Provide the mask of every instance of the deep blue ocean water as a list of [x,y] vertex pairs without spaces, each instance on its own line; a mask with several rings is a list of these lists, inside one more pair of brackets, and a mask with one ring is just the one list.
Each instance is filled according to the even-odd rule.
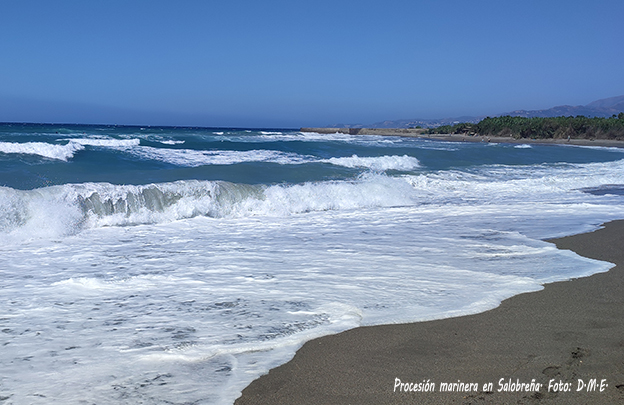
[[232,403],[246,385],[270,368],[287,361],[305,340],[363,325],[418,321],[473,313],[490,309],[511,295],[541,289],[542,284],[605,271],[612,265],[558,250],[543,239],[592,230],[607,220],[624,218],[624,149],[593,147],[447,142],[423,139],[358,135],[302,133],[296,130],[0,124],[0,320],[0,393],[15,403]]

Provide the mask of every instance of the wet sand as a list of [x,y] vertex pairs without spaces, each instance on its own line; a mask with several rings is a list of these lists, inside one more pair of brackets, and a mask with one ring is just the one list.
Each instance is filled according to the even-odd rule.
[[[613,221],[598,231],[552,240],[561,249],[570,249],[583,256],[611,262],[617,265],[608,272],[596,274],[590,277],[549,284],[542,291],[518,295],[503,302],[498,308],[474,315],[419,323],[362,327],[307,342],[290,362],[274,369],[248,386],[235,404],[510,404],[609,404],[624,403],[624,221]],[[441,383],[458,383],[477,383],[467,386],[468,391],[441,392]],[[436,383],[433,392],[400,390],[417,387],[422,382]],[[528,391],[511,391],[518,382],[528,384]],[[587,385],[579,390],[580,380]],[[398,380],[409,385],[397,386]]]

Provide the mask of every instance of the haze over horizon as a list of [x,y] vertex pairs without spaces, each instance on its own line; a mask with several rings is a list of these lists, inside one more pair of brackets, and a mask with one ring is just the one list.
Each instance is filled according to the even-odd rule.
[[619,50],[624,28],[619,20],[624,11],[624,3],[616,0],[528,2],[398,1],[234,2],[188,1],[81,2],[64,0],[53,2],[25,0],[5,2],[0,27],[0,76],[4,78],[0,87],[0,122],[23,122],[230,127],[283,127],[320,126],[335,122],[366,123],[398,119],[493,115],[518,109],[535,110],[561,105],[585,105],[595,100],[624,94],[621,72],[624,56]]

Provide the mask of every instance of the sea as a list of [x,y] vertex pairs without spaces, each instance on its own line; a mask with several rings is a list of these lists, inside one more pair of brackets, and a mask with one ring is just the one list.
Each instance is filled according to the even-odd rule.
[[496,307],[509,296],[542,289],[544,284],[607,271],[613,264],[584,258],[570,251],[559,250],[546,239],[596,230],[605,221],[624,218],[624,148],[479,142],[454,142],[404,137],[306,133],[290,129],[251,129],[23,124],[0,124],[0,401],[4,404],[231,404],[253,380],[291,359],[298,348],[308,340],[361,326],[423,321],[477,313]]

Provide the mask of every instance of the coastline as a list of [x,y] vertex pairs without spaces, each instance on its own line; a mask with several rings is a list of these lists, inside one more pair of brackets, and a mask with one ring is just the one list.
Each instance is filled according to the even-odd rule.
[[614,147],[624,147],[624,141],[619,140],[599,139],[590,140],[586,139],[573,138],[569,140],[565,139],[537,139],[523,138],[486,136],[457,134],[426,134],[424,129],[384,128],[300,128],[300,132],[314,132],[322,134],[330,134],[339,133],[353,135],[364,135],[393,136],[417,138],[453,142],[483,142],[500,143],[523,144],[545,144],[564,145],[587,146]]
[[[560,249],[571,249],[580,255],[617,264],[610,271],[582,278],[548,284],[541,291],[521,294],[503,301],[499,307],[479,314],[418,323],[361,327],[310,341],[304,344],[292,360],[256,380],[244,390],[236,404],[389,404],[412,403],[434,404],[447,403],[506,403],[601,404],[624,403],[624,220],[608,222],[603,228],[593,232],[551,240]],[[394,388],[398,378],[403,383],[435,382],[434,392],[403,392]],[[465,392],[440,392],[440,382],[453,383],[478,383],[478,389]],[[542,384],[537,390],[509,391],[515,382]],[[493,383],[493,391],[483,389],[486,383]],[[589,385],[578,391],[579,380]],[[553,384],[563,389],[555,392]]]

